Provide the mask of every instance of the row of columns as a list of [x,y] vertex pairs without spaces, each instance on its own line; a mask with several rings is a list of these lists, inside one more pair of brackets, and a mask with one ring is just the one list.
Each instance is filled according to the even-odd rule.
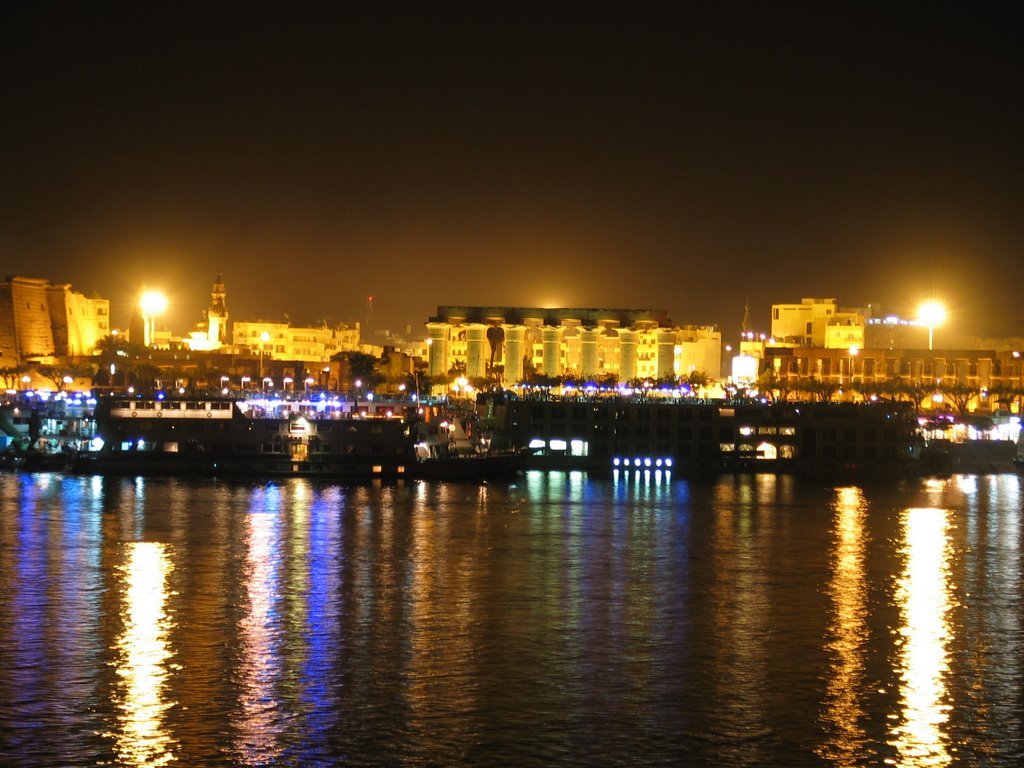
[[[428,323],[429,355],[429,375],[434,376],[445,376],[449,367],[450,332],[453,327],[462,328],[466,334],[466,376],[471,377],[485,377],[490,357],[487,336],[487,324],[469,323],[454,327],[447,323]],[[501,324],[504,335],[503,365],[505,381],[510,383],[522,380],[524,374],[523,357],[532,356],[532,349],[526,349],[526,325]],[[564,372],[563,344],[566,326],[541,326],[542,370],[552,376]],[[618,380],[627,381],[637,377],[637,351],[639,331],[628,329],[617,329],[619,353]],[[604,329],[597,327],[580,327],[581,356],[580,375],[588,377],[600,374],[599,340]],[[670,376],[674,371],[675,335],[670,331],[658,331],[656,339],[657,362],[656,377]]]

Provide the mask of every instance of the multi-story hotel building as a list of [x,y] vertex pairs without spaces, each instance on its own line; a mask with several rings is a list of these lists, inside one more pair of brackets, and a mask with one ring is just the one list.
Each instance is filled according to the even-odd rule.
[[52,284],[48,280],[18,276],[13,276],[0,281],[0,367],[16,367],[27,362],[46,362],[59,357],[91,355],[99,340],[110,333],[109,299],[89,298],[72,290],[69,284]]
[[721,333],[713,326],[675,326],[664,310],[634,309],[482,307],[440,306],[427,323],[429,349],[428,372],[433,377],[442,377],[455,368],[469,377],[497,376],[507,385],[518,383],[534,373],[557,377],[571,375],[587,378],[615,377],[616,381],[686,375],[697,370],[717,379],[721,372]]
[[[927,349],[931,346],[964,349],[970,348],[989,349],[993,347],[992,340],[972,337],[955,328],[932,329],[920,318],[909,319],[894,315],[876,316],[878,307],[848,308],[839,307],[835,299],[803,299],[800,304],[772,304],[771,337],[768,346],[791,347],[814,347],[828,349]],[[1017,344],[1012,340],[1001,340],[993,346],[1012,348]],[[751,345],[753,356],[760,356],[756,345]]]
[[771,335],[773,342],[780,345],[847,349],[852,346],[863,347],[866,310],[839,308],[834,298],[803,298],[800,304],[772,304]]
[[997,400],[995,392],[1024,391],[1024,361],[1019,350],[943,350],[871,349],[778,348],[768,347],[764,350],[763,370],[772,371],[787,388],[794,390],[810,381],[823,382],[848,391],[844,399],[849,399],[858,390],[865,392],[885,382],[920,387],[936,393],[936,399],[922,403],[926,408],[948,408],[939,395],[943,388],[959,386],[972,393],[967,404],[970,411],[995,411],[1002,405],[1007,410],[1019,411],[1020,397],[1012,397],[1007,408]]
[[328,362],[336,353],[350,351],[361,351],[359,325],[334,327],[294,327],[287,323],[259,321],[235,321],[232,327],[232,344],[238,348],[247,348],[268,359],[311,362]]

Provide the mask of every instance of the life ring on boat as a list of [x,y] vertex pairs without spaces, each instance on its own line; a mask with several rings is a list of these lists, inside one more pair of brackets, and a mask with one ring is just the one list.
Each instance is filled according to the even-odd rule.
[[136,418],[137,416],[137,412],[133,410],[132,412],[131,410],[131,416],[132,418]]
[[208,411],[206,414],[206,418],[212,418],[212,412]]
[[162,411],[157,411],[156,413],[156,417],[158,418],[162,418]]

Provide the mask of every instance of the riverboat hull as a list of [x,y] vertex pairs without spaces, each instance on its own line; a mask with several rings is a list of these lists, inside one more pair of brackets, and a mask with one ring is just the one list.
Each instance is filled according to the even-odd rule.
[[256,405],[240,400],[183,398],[162,400],[120,397],[99,402],[96,409],[96,431],[103,445],[99,450],[80,453],[72,469],[82,473],[125,475],[223,476],[291,476],[351,479],[402,477],[415,460],[408,430],[400,417],[365,417],[339,403],[275,401]]
[[182,398],[162,400],[120,397],[96,405],[96,431],[104,445],[98,450],[78,454],[71,469],[82,474],[223,477],[306,477],[333,480],[395,479],[474,480],[513,476],[522,466],[529,452],[512,450],[419,456],[415,450],[423,432],[397,409],[383,409],[380,416],[351,410],[348,404],[301,401],[276,401],[254,405],[246,400]]

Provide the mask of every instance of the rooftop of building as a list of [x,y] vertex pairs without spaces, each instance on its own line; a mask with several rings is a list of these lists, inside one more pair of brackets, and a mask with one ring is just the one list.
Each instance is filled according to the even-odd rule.
[[494,324],[501,323],[556,326],[575,321],[582,325],[614,325],[627,327],[640,323],[653,323],[663,327],[672,327],[667,310],[646,308],[636,309],[610,308],[557,308],[478,306],[438,306],[437,313],[428,322],[444,322],[452,324],[473,323]]

